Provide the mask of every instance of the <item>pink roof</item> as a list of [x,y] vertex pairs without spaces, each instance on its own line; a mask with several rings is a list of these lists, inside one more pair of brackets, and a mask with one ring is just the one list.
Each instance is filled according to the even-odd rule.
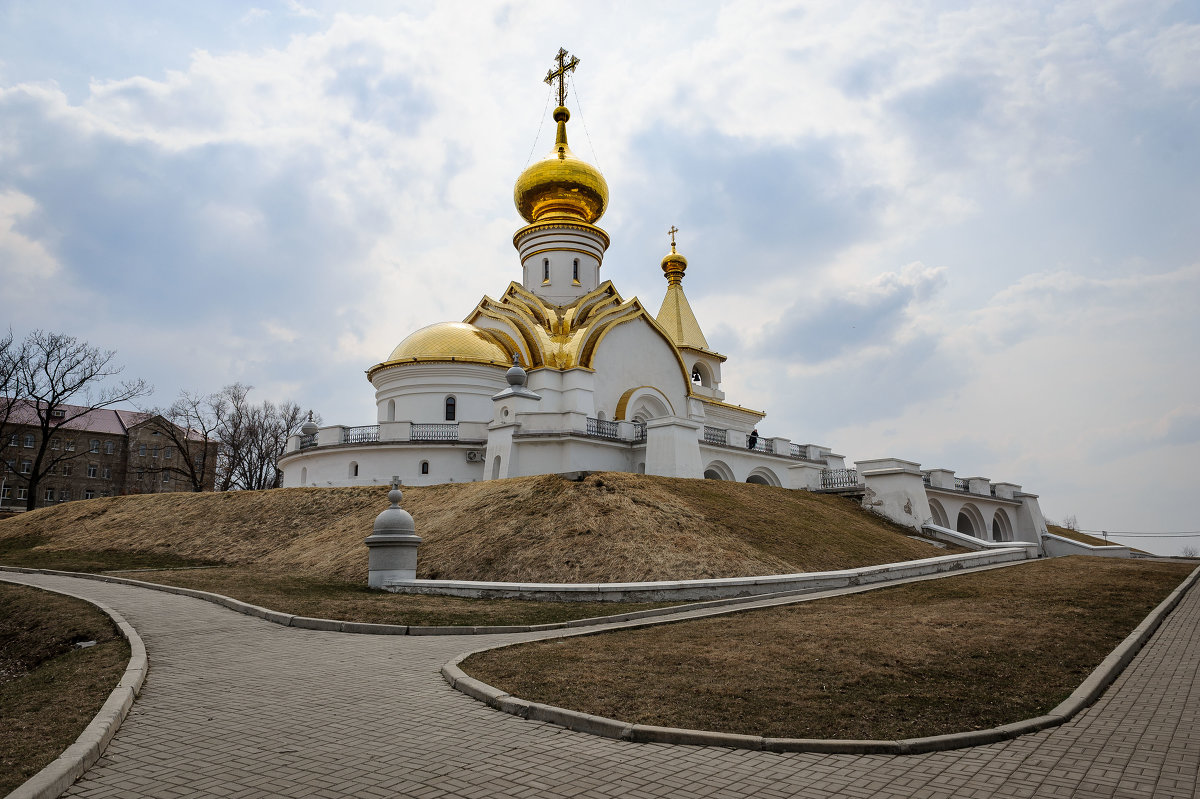
[[[57,407],[65,412],[66,421],[53,427],[60,429],[116,435],[124,435],[127,429],[116,411],[109,409],[98,409],[89,411],[81,406],[62,404]],[[8,423],[39,426],[40,422],[34,404],[27,401],[18,401],[14,404]]]

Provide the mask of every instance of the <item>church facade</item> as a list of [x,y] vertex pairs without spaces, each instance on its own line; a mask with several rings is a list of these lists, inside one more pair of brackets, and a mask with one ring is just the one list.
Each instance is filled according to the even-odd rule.
[[609,204],[608,186],[598,169],[573,155],[568,144],[564,84],[568,64],[560,50],[558,72],[559,105],[552,114],[557,127],[554,150],[517,177],[513,201],[526,223],[513,237],[521,268],[521,282],[512,282],[496,300],[486,295],[462,321],[434,324],[411,333],[384,359],[366,372],[375,390],[377,422],[368,426],[307,425],[290,440],[279,462],[284,486],[383,484],[395,476],[409,486],[553,473],[620,471],[675,477],[733,480],[797,489],[858,492],[866,505],[915,530],[930,522],[983,539],[1037,542],[1046,529],[1034,497],[1013,484],[956,478],[946,470],[922,471],[917,464],[895,459],[861,462],[855,471],[828,447],[757,435],[764,413],[728,401],[721,387],[725,357],[710,347],[682,288],[689,262],[678,252],[672,227],[670,252],[660,262],[668,286],[656,315],[634,297],[626,299],[600,275],[610,236],[596,224]]

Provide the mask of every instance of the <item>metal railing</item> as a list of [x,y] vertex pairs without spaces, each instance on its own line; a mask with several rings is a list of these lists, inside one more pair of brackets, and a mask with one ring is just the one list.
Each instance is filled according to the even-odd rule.
[[969,479],[955,478],[954,481],[954,486],[955,490],[966,492],[970,492],[970,483]]
[[645,423],[639,422],[634,422],[634,442],[644,442],[647,438],[647,428]]
[[586,428],[588,436],[609,439],[620,439],[619,426],[617,422],[588,417],[586,421],[588,426]]
[[457,441],[459,437],[457,423],[437,423],[419,424],[415,423],[411,425],[410,440],[415,441]]
[[753,445],[748,447],[750,450],[764,453],[773,454],[773,449],[770,439],[760,437],[753,440]]
[[312,435],[301,435],[300,437],[298,449],[304,449],[318,446],[318,434],[314,434]]
[[791,443],[789,446],[788,456],[794,459],[807,459],[807,446]]
[[860,486],[858,471],[855,469],[824,469],[821,474],[822,488],[852,488]]
[[922,481],[925,486],[932,486],[931,480],[931,476],[928,474],[922,474]]
[[709,444],[726,446],[728,442],[728,431],[724,429],[714,428],[715,427],[704,426],[703,431],[703,440]]
[[343,443],[349,444],[379,441],[379,425],[370,425],[368,426],[363,426],[344,428],[343,437]]

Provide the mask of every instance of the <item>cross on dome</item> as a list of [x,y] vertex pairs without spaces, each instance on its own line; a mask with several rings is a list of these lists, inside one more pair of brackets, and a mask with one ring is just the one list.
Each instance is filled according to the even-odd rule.
[[549,70],[545,78],[544,82],[552,86],[557,81],[558,106],[565,106],[566,92],[566,77],[568,72],[573,72],[579,63],[579,59],[574,56],[570,56],[566,50],[561,47],[555,57],[557,68]]
[[668,232],[671,238],[671,247],[672,253],[676,252],[676,243],[675,234],[680,231],[676,226],[672,225]]

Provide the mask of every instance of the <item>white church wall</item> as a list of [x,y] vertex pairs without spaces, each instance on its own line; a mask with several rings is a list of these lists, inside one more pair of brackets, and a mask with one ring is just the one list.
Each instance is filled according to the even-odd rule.
[[645,468],[647,474],[671,477],[700,478],[704,473],[698,441],[699,423],[688,420],[675,418],[650,419],[647,423],[647,436]]
[[920,464],[893,458],[865,460],[855,463],[865,488],[863,507],[878,513],[904,526],[918,530],[932,517],[926,496]]
[[[428,485],[450,482],[470,482],[484,479],[485,471],[483,461],[467,461],[467,451],[479,451],[478,447],[451,445],[375,445],[339,447],[323,451],[317,448],[288,457],[280,463],[284,487],[301,486],[301,473],[305,479],[304,485],[330,486],[365,485],[383,485],[388,483],[393,475],[398,475],[405,485]],[[351,476],[349,467],[352,462],[358,465],[358,476]],[[428,474],[422,474],[422,462],[428,463]]]
[[518,238],[518,249],[523,271],[522,286],[553,304],[566,305],[598,287],[600,283],[600,268],[607,241],[600,233],[578,226],[564,227],[541,227]]
[[635,319],[616,326],[609,330],[597,347],[593,363],[595,372],[594,391],[596,411],[604,411],[609,419],[615,419],[618,402],[626,391],[642,386],[650,386],[662,393],[670,404],[669,414],[682,417],[687,414],[688,383],[684,379],[678,359],[673,348],[644,319]]
[[442,363],[431,362],[405,365],[384,370],[375,374],[376,399],[379,419],[387,421],[390,401],[395,403],[395,421],[407,421],[421,423],[445,423],[446,397],[454,396],[456,421],[489,422],[493,416],[491,396],[508,386],[504,376],[507,367],[462,363]]
[[[795,466],[795,462],[784,458],[772,457],[738,446],[722,447],[698,441],[698,451],[702,464],[701,475],[712,468],[723,479],[738,482],[747,482],[752,475],[764,476],[766,484],[795,488],[808,487],[793,485],[788,472]],[[818,486],[820,467],[816,467]]]
[[563,437],[514,438],[512,445],[512,467],[508,476],[517,476],[584,471],[615,471],[636,472],[635,453],[629,445],[597,439],[585,439],[575,436]]

